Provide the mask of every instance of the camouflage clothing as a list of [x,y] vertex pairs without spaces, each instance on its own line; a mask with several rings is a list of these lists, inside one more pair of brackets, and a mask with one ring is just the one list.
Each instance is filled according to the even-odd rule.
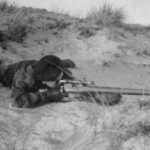
[[2,64],[0,66],[0,82],[6,87],[11,87],[12,85],[15,74],[16,73],[18,69],[22,68],[22,66],[34,65],[33,64],[37,62],[33,60],[30,61],[23,61],[16,63],[8,65]]
[[[10,65],[1,65],[0,68],[0,79],[4,86],[11,87],[12,87],[12,93],[11,95],[13,100],[12,104],[16,107],[33,107],[54,101],[59,101],[62,99],[62,95],[60,92],[59,87],[50,87],[47,85],[42,83],[42,81],[56,81],[65,78],[72,78],[72,74],[71,73],[68,69],[64,68],[63,69],[63,64],[61,60],[57,57],[52,55],[50,55],[43,58],[39,61],[32,60],[28,61],[21,61],[21,62]],[[39,92],[39,89],[47,89],[47,91],[43,92]]]

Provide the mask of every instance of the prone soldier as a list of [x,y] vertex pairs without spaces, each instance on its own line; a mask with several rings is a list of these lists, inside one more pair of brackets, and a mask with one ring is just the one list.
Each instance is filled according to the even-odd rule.
[[[64,95],[60,91],[59,87],[57,85],[58,81],[62,79],[74,79],[74,78],[71,72],[68,68],[65,61],[65,65],[63,65],[63,59],[62,61],[59,57],[52,55],[48,55],[37,61],[35,60],[23,61],[16,63],[8,65],[6,65],[2,63],[0,66],[0,82],[6,87],[11,87],[12,89],[11,98],[12,96],[12,106],[16,107],[25,108],[34,107],[55,101],[61,101]],[[43,82],[48,82],[46,81],[50,81],[53,83],[52,88]],[[39,91],[39,89],[47,89],[46,91],[42,92]]]

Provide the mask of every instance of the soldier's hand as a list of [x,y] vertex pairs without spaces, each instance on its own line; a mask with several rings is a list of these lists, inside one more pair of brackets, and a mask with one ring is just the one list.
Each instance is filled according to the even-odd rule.
[[63,95],[60,90],[59,88],[49,88],[47,91],[47,98],[52,101],[61,101],[63,97]]

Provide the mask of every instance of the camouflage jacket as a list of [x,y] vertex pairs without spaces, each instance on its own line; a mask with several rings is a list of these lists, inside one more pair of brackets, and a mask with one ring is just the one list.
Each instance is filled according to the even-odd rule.
[[[12,105],[16,107],[33,107],[47,103],[51,101],[60,100],[61,98],[61,96],[58,89],[51,88],[41,82],[42,81],[37,81],[33,76],[33,70],[32,66],[37,62],[34,60],[30,60],[32,61],[21,61],[21,62],[9,65],[1,65],[0,68],[0,83],[1,81],[3,85],[7,87],[12,87],[12,92],[11,96],[13,101],[12,100]],[[39,92],[39,88],[40,90],[41,88],[45,88],[49,89],[48,92]]]

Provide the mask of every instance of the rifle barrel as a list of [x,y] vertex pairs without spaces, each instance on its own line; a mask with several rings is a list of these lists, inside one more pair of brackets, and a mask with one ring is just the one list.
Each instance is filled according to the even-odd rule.
[[150,95],[150,90],[148,89],[135,89],[123,88],[107,87],[95,87],[97,88],[93,87],[92,88],[90,87],[91,88],[87,87],[80,87],[76,88],[65,89],[66,91],[66,92],[74,94],[81,93],[93,93],[97,92],[102,93],[112,93],[110,94],[115,93],[119,93],[125,95]]

